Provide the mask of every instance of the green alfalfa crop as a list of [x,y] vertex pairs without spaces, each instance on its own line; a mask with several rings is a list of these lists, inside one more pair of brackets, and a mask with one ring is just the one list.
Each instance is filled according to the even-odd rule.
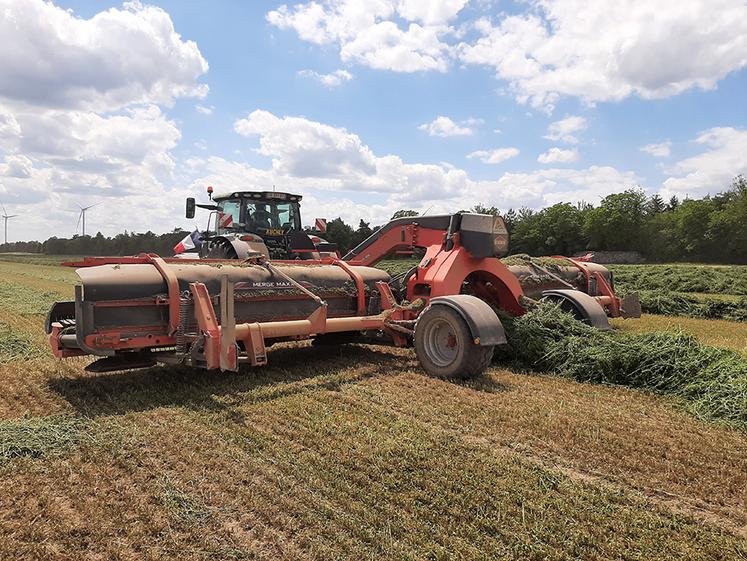
[[628,386],[663,393],[677,398],[689,412],[700,418],[725,422],[747,430],[747,360],[736,352],[702,345],[692,336],[681,332],[656,332],[632,335],[614,332],[603,332],[585,325],[552,305],[537,305],[527,315],[505,321],[512,359],[519,365],[528,369],[569,377],[580,381]]
[[29,417],[0,421],[0,465],[5,461],[24,456],[33,457],[59,453],[84,441],[90,440],[90,421],[77,417],[61,415],[42,417]]
[[692,295],[685,293],[675,293],[663,291],[652,291],[648,290],[639,292],[642,309],[644,313],[667,315],[684,316],[711,319],[722,319],[743,322],[747,321],[747,297],[735,297],[731,299],[716,298],[705,295]]
[[42,349],[33,343],[28,335],[12,328],[8,325],[0,322],[0,363],[31,359],[43,355]]
[[608,265],[614,276],[616,286],[623,292],[632,291],[655,291],[724,294],[747,296],[747,266],[715,266],[684,264],[649,264],[644,265]]

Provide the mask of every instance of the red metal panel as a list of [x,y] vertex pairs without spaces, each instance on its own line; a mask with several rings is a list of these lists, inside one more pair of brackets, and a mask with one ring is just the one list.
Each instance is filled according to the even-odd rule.
[[190,287],[193,297],[194,302],[195,314],[199,327],[205,340],[204,345],[205,353],[205,357],[208,369],[217,369],[220,365],[220,331],[219,327],[208,291],[205,285],[201,283],[191,283]]
[[339,259],[332,259],[332,263],[345,271],[351,278],[354,282],[357,292],[357,314],[361,316],[366,314],[365,295],[365,285],[362,276],[348,265],[348,263]]

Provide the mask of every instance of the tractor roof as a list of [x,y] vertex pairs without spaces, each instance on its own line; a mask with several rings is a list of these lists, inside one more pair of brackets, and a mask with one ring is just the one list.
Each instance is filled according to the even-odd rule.
[[221,200],[239,198],[243,198],[261,200],[271,200],[297,202],[302,199],[302,195],[293,194],[282,192],[254,191],[234,191],[230,192],[225,192],[218,194],[213,197],[214,200]]

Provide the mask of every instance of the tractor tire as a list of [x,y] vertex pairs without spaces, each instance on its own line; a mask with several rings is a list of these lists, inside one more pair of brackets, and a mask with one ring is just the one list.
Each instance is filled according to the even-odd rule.
[[417,356],[422,367],[429,375],[440,378],[468,379],[476,377],[484,372],[492,360],[494,346],[482,346],[475,344],[467,324],[457,311],[445,305],[434,305],[425,310],[418,319],[415,330],[414,344]]
[[210,248],[206,257],[209,259],[237,259],[238,257],[234,249],[229,242],[220,242],[218,243],[212,244]]

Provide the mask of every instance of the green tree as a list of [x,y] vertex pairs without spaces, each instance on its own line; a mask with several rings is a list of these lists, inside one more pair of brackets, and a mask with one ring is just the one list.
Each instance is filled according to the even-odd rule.
[[494,206],[489,207],[481,204],[478,204],[472,207],[471,212],[479,214],[485,214],[494,216],[498,216],[501,214],[498,208]]
[[369,224],[362,219],[361,218],[358,229],[354,232],[352,240],[352,247],[356,246],[369,237],[373,232]]
[[559,254],[570,255],[584,248],[586,244],[583,232],[584,216],[586,211],[568,203],[559,203],[535,213],[525,213],[526,217],[515,224],[512,234],[512,252],[522,252],[537,255]]
[[710,218],[715,209],[715,205],[712,199],[706,198],[697,200],[685,199],[674,212],[677,224],[677,234],[681,248],[680,259],[699,261],[708,259],[716,253],[715,242],[711,234],[710,225]]
[[505,213],[503,214],[503,218],[507,228],[510,234],[519,220],[519,217],[517,213],[514,209],[510,209]]
[[620,193],[606,196],[599,207],[591,209],[586,213],[584,229],[591,249],[608,250],[645,250],[646,245],[644,229],[647,198],[641,189],[630,189]]
[[713,201],[715,208],[709,217],[708,231],[707,236],[710,242],[709,253],[706,257],[707,260],[715,260],[734,263],[747,263],[747,179],[740,175],[734,179],[729,190],[714,197]]
[[652,215],[658,214],[665,211],[667,208],[666,204],[663,199],[659,194],[654,194],[649,200],[647,206],[647,212]]
[[340,252],[344,254],[351,249],[353,242],[354,230],[339,217],[327,223],[327,229],[324,235],[329,242],[337,244]]

